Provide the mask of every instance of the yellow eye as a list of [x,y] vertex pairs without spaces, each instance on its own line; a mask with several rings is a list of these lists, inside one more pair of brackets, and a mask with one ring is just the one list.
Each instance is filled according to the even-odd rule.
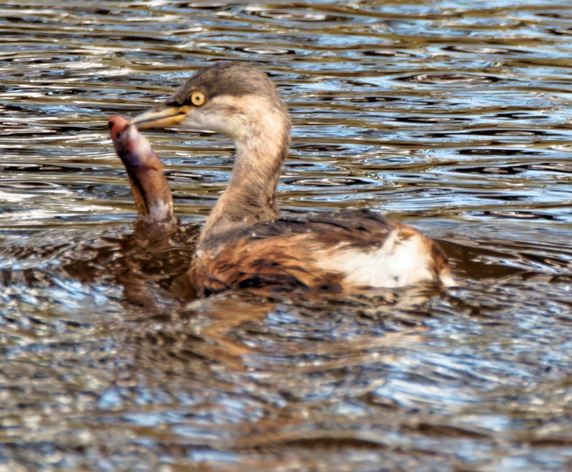
[[192,105],[197,106],[201,106],[205,103],[206,99],[204,94],[201,92],[193,92],[190,98]]

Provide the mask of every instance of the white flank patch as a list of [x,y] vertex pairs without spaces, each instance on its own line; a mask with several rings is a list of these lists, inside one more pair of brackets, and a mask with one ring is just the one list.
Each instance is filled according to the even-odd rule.
[[326,270],[340,272],[346,274],[345,282],[354,285],[389,288],[401,287],[424,281],[429,281],[433,279],[433,274],[430,268],[431,260],[421,235],[415,234],[406,239],[400,239],[398,231],[393,230],[380,248],[367,250],[353,249],[338,249],[320,261],[320,265]]

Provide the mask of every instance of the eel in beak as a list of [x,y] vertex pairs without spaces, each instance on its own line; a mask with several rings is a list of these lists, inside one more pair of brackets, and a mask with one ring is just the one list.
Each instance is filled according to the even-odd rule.
[[148,140],[140,134],[135,125],[130,124],[126,119],[120,116],[112,116],[108,123],[110,136],[112,140],[117,154],[126,168],[135,202],[136,209],[140,220],[150,224],[173,227],[177,224],[173,212],[173,204],[171,192],[167,179],[164,173],[164,166],[154,152]]

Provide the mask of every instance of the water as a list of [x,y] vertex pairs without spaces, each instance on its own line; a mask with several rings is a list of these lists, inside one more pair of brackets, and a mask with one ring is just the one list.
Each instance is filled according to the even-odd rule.
[[[0,470],[187,470],[191,467],[218,470],[568,470],[572,465],[572,281],[570,129],[572,2],[524,1],[343,1],[253,3],[142,1],[36,1],[7,1],[0,5],[0,354]],[[292,151],[281,180],[279,202],[286,212],[364,207],[384,209],[442,241],[463,287],[438,294],[419,289],[346,299],[265,298],[255,293],[230,294],[182,304],[172,283],[187,265],[195,233],[230,176],[232,146],[218,136],[164,131],[146,132],[166,166],[183,228],[173,245],[149,240],[133,227],[134,213],[126,177],[106,134],[106,118],[113,114],[133,115],[168,96],[191,72],[220,59],[248,60],[270,73],[289,106],[294,122]]]

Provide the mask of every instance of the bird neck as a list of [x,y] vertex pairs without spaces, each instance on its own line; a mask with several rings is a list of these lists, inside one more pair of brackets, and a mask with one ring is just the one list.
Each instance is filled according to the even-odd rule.
[[269,221],[279,218],[280,214],[276,205],[276,193],[282,167],[288,152],[290,140],[290,123],[288,114],[285,108],[272,113],[267,109],[263,115],[251,117],[249,125],[246,132],[234,136],[236,151],[236,159],[229,184],[211,212],[201,234],[199,245],[205,246],[209,240],[216,241],[217,237],[230,230],[241,229],[263,221]]

